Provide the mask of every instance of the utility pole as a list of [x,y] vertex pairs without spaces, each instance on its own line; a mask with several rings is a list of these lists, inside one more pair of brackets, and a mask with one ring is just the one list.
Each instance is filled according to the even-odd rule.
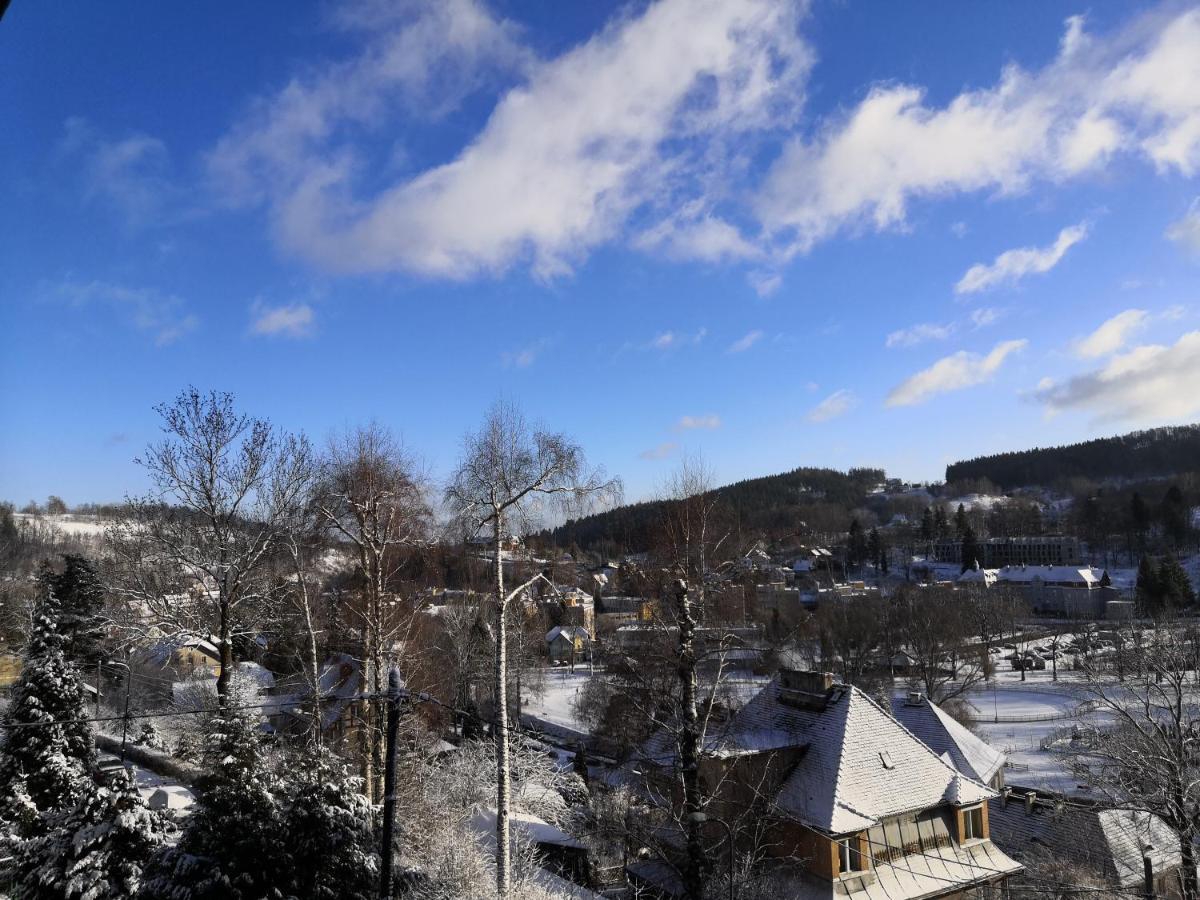
[[1154,885],[1154,875],[1151,854],[1153,847],[1147,844],[1143,849],[1144,889],[1146,900],[1154,900],[1155,896]]
[[391,900],[393,887],[393,849],[395,814],[395,766],[399,719],[399,712],[402,682],[399,670],[393,665],[388,673],[386,743],[384,779],[383,822],[382,830],[380,900]]

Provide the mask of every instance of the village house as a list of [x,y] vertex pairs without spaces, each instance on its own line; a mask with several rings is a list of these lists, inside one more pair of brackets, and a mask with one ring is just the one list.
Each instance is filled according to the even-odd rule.
[[[784,670],[728,721],[712,724],[702,749],[701,776],[705,790],[714,793],[707,808],[709,818],[762,822],[766,836],[759,848],[778,877],[789,878],[786,896],[805,899],[848,897],[863,900],[911,900],[956,895],[968,889],[1000,884],[1023,869],[990,839],[987,801],[997,796],[996,791],[960,770],[918,739],[860,689],[836,683],[829,673]],[[677,757],[673,738],[663,733],[652,739],[644,750],[648,765],[665,785],[678,783]],[[716,829],[709,835],[714,853],[723,852]]]
[[[1001,586],[1009,586],[1018,589],[1034,613],[1089,619],[1112,617],[1122,606],[1119,592],[1106,585],[1106,571],[1089,566],[1045,565],[1012,565],[995,569],[979,566],[967,569],[957,580],[958,586],[978,586],[986,588]],[[1117,607],[1109,607],[1116,602]]]
[[1180,869],[1181,859],[1178,837],[1163,821],[1149,813],[1107,809],[1090,802],[1066,798],[1052,793],[1006,789],[988,803],[993,840],[1008,853],[1034,869],[1053,860],[1067,861],[1116,893],[1143,894],[1145,885],[1145,858],[1149,858],[1155,897],[1181,897]]
[[552,628],[545,636],[548,657],[551,663],[558,664],[586,661],[591,658],[591,639],[589,631],[584,627],[576,625],[563,625]]

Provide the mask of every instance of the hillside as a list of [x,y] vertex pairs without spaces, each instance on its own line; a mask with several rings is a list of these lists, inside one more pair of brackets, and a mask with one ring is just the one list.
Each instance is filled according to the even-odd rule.
[[987,479],[1002,490],[1025,486],[1051,486],[1072,478],[1087,478],[1096,481],[1113,478],[1132,479],[1176,475],[1200,469],[1200,425],[1157,428],[1063,446],[995,454],[953,463],[946,470],[946,483]]
[[[729,528],[740,535],[759,534],[773,537],[796,533],[806,526],[813,531],[843,531],[849,521],[845,512],[862,504],[870,491],[886,479],[883,469],[859,468],[843,472],[831,469],[803,467],[780,474],[744,480],[715,489],[721,498],[721,513]],[[649,549],[664,518],[664,501],[650,501],[628,505],[568,522],[543,536],[560,546],[575,544],[586,549],[617,552]]]

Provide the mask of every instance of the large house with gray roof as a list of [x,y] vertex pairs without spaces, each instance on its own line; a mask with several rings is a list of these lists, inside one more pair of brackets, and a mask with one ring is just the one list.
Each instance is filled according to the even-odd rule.
[[[738,712],[708,728],[701,761],[701,777],[709,799],[707,813],[728,822],[754,822],[774,877],[789,876],[785,896],[812,900],[848,897],[860,900],[925,900],[998,883],[1021,871],[1021,866],[991,842],[987,804],[998,792],[936,753],[859,688],[835,683],[831,674],[784,670]],[[677,781],[677,754],[672,740],[663,732],[647,744],[644,756],[668,784]]]

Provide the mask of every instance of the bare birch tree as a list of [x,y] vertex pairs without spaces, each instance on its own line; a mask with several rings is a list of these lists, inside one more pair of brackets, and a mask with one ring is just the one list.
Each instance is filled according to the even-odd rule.
[[[411,552],[428,542],[432,516],[417,462],[391,432],[374,422],[331,440],[323,463],[320,483],[314,498],[314,507],[325,522],[334,540],[352,547],[362,585],[362,604],[354,610],[362,640],[364,682],[370,692],[378,696],[385,690],[386,673],[393,648],[402,641],[413,625],[412,609],[391,602],[395,579],[410,559]],[[365,705],[363,768],[366,795],[375,803],[380,799],[378,774],[383,768],[383,722],[376,703]]]
[[532,427],[514,405],[499,401],[488,414],[480,430],[465,437],[461,461],[445,490],[446,504],[472,534],[490,530],[493,572],[491,599],[495,607],[494,704],[494,732],[497,781],[496,850],[496,888],[498,897],[508,898],[511,886],[510,831],[509,729],[507,651],[507,612],[509,603],[543,575],[539,574],[511,588],[506,587],[504,570],[505,538],[513,528],[526,530],[549,502],[566,509],[617,491],[619,483],[607,479],[600,470],[588,468],[583,450],[566,436]]
[[1140,666],[1121,683],[1116,683],[1107,668],[1089,664],[1085,669],[1087,694],[1099,710],[1112,720],[1111,726],[1103,726],[1071,762],[1074,774],[1090,787],[1105,805],[1137,814],[1155,814],[1178,836],[1181,856],[1180,877],[1183,900],[1198,898],[1196,841],[1200,834],[1200,713],[1194,680],[1196,662],[1190,640],[1178,625],[1158,625],[1140,655]]
[[315,471],[312,450],[305,436],[280,433],[268,421],[237,412],[233,395],[214,391],[204,395],[191,386],[170,402],[156,407],[166,437],[148,446],[139,463],[147,471],[153,490],[149,495],[127,499],[123,516],[107,531],[111,553],[110,589],[135,607],[139,623],[166,632],[215,635],[221,663],[217,684],[218,696],[224,700],[232,673],[234,636],[250,625],[250,613],[269,599],[268,563],[275,544],[310,491]]

